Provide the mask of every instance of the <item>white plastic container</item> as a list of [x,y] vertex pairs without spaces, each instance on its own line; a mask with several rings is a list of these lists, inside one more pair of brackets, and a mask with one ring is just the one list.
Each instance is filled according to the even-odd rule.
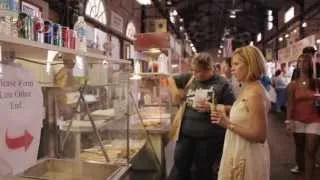
[[83,16],[79,16],[77,21],[74,26],[74,30],[75,30],[77,35],[76,42],[76,49],[81,51],[86,52],[87,50],[87,43],[86,38],[87,30],[87,26],[86,24]]

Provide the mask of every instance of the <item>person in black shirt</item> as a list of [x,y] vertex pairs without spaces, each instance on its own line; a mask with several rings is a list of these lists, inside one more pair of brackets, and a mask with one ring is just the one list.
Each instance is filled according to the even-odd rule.
[[184,96],[182,97],[187,103],[180,129],[179,138],[176,145],[175,154],[176,180],[192,180],[191,168],[194,163],[195,167],[195,179],[204,180],[212,180],[213,172],[212,167],[214,163],[220,160],[224,141],[225,129],[217,125],[210,124],[210,104],[212,100],[212,95],[214,95],[218,104],[232,105],[235,99],[230,83],[222,77],[213,71],[213,58],[207,53],[200,53],[193,58],[192,63],[192,73],[187,73],[172,77],[169,80],[169,86],[175,86],[175,88],[171,88],[173,95],[177,97],[178,89],[184,89],[186,85],[192,76],[193,75],[194,79],[191,83]]

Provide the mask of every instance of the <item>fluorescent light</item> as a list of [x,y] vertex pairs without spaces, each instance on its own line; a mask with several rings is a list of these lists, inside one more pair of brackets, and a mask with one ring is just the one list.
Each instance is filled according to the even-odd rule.
[[183,25],[182,27],[181,25],[179,29],[181,30],[179,31],[181,31],[185,30],[184,29]]
[[285,38],[289,38],[289,34],[287,34],[289,33],[285,34]]
[[223,48],[225,47],[222,45],[220,45],[221,50]]
[[280,36],[278,40],[281,42],[283,41],[283,38],[281,37]]
[[269,10],[267,11],[269,16],[272,16],[272,12],[273,14],[272,10]]
[[152,4],[151,0],[135,0],[141,5],[151,5]]
[[260,42],[262,39],[262,35],[263,34],[259,33],[257,35],[257,42]]
[[177,10],[174,9],[172,13],[174,16],[177,16],[178,14]]
[[180,18],[180,22],[183,22],[183,18]]
[[269,22],[273,21],[273,16],[268,16],[268,20]]
[[171,1],[167,1],[167,5],[172,5],[172,2]]
[[197,51],[195,47],[192,47],[193,52],[196,53]]
[[170,20],[174,25],[175,23],[175,17],[174,16],[170,16]]
[[220,48],[218,51],[218,54],[221,54],[222,52]]
[[229,17],[233,19],[237,18],[236,17],[236,12],[234,11],[230,11],[230,13]]
[[290,21],[294,16],[294,7],[293,6],[289,8],[285,13],[284,18],[284,22],[286,23]]
[[320,44],[320,39],[317,39],[316,42],[318,44]]
[[268,22],[267,27],[268,25],[268,30],[271,30],[273,27],[273,23],[272,22]]
[[178,64],[172,64],[172,68],[177,68],[178,66]]

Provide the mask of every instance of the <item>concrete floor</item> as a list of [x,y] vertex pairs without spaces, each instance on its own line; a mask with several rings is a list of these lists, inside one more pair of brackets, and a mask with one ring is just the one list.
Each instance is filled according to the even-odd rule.
[[[292,136],[288,136],[285,132],[284,125],[285,113],[271,113],[269,116],[269,140],[271,152],[271,176],[270,180],[303,180],[302,176],[296,175],[291,174],[288,170],[293,167],[295,163],[294,156],[294,147],[293,140]],[[157,172],[144,172],[140,171],[138,172],[132,172],[132,179],[137,180],[158,180]],[[320,180],[320,168],[316,168],[316,180]],[[170,176],[165,180],[175,180],[173,171]],[[319,158],[320,160],[320,155]]]

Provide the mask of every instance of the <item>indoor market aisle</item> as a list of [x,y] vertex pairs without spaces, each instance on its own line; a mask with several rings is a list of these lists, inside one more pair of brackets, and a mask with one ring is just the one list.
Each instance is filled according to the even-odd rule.
[[[271,152],[271,176],[270,180],[304,180],[298,175],[291,174],[289,170],[293,167],[295,163],[294,158],[294,147],[293,140],[292,136],[287,136],[285,130],[284,125],[285,115],[284,113],[280,114],[271,113],[269,116],[269,140]],[[149,173],[143,172],[145,173],[140,173],[139,180],[148,180],[157,179],[154,177],[155,173]],[[170,176],[167,180],[175,180],[173,171]],[[320,179],[320,168],[317,168],[317,178],[315,179]],[[320,161],[320,154],[318,158]]]
[[[294,146],[293,137],[286,135],[284,123],[285,117],[285,113],[279,114],[275,114],[273,113],[269,115],[269,140],[271,152],[271,176],[270,180],[298,180],[303,179],[298,175],[293,175],[289,170],[293,167],[295,163],[294,154]],[[320,179],[320,170],[318,167],[316,170],[317,178],[315,179]],[[320,157],[318,153],[317,159],[320,160]]]

